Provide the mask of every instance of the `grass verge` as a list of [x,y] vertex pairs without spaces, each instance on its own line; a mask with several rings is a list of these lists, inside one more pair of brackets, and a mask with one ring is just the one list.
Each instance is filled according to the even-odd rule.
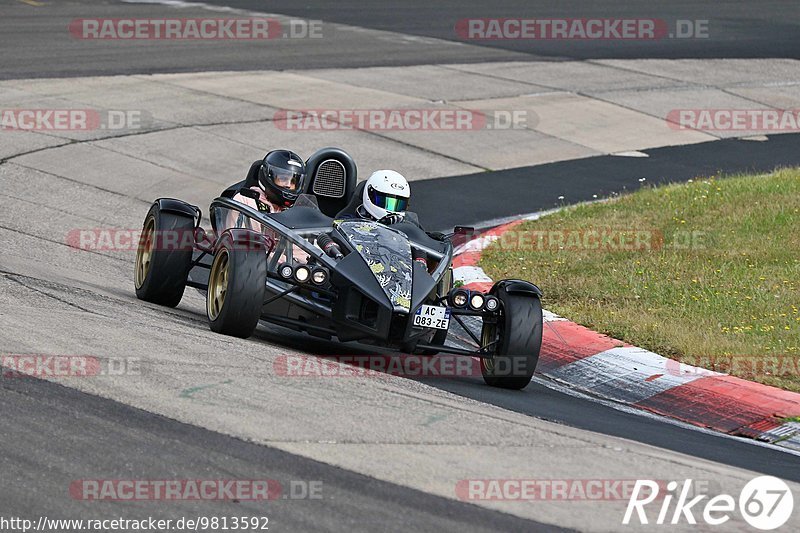
[[770,174],[698,179],[688,183],[649,188],[605,202],[577,206],[517,227],[483,252],[480,266],[494,279],[517,277],[534,281],[544,289],[544,307],[602,333],[693,365],[709,368],[794,391],[800,391],[800,193],[800,169],[783,169]]

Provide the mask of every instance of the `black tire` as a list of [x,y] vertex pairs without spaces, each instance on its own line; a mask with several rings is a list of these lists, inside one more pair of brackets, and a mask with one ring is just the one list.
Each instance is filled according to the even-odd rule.
[[[257,327],[266,293],[267,257],[264,249],[235,246],[230,236],[224,237],[215,254],[209,277],[209,285],[207,295],[207,313],[211,330],[218,333],[243,338],[250,337]],[[226,279],[222,281],[223,271]]]
[[484,325],[483,331],[484,343],[498,338],[497,348],[493,359],[481,359],[481,369],[484,380],[489,386],[518,390],[527,386],[533,377],[541,349],[543,324],[541,301],[537,296],[518,294],[510,294],[500,287],[495,295],[502,301],[503,313],[496,325]]
[[149,211],[145,219],[137,253],[134,274],[135,289],[137,298],[168,307],[174,307],[178,305],[183,296],[192,259],[194,222],[192,218],[169,212],[162,212],[155,203]]

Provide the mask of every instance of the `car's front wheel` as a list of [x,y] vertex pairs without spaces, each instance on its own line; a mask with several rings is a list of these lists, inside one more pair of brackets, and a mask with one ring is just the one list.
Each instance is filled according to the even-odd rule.
[[175,213],[161,211],[158,204],[154,204],[146,216],[136,255],[134,278],[136,295],[139,299],[170,307],[176,307],[181,300],[184,292],[189,270],[192,262],[194,219]]
[[217,333],[244,338],[251,336],[258,323],[266,293],[267,257],[262,248],[247,248],[235,245],[233,239],[226,236],[219,245],[215,254],[210,273],[207,295],[207,312],[210,328]]
[[495,293],[502,303],[502,315],[493,323],[484,323],[482,334],[482,345],[496,342],[493,358],[481,358],[481,369],[484,380],[488,385],[508,389],[522,389],[530,383],[538,362],[542,341],[543,319],[540,299],[536,296],[525,294],[511,294],[501,287]]

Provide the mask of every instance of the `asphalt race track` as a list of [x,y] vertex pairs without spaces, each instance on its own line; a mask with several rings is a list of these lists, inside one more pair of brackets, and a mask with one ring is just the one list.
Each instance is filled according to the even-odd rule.
[[[498,171],[420,181],[414,184],[416,192],[422,192],[414,207],[430,227],[448,231],[456,225],[473,224],[555,208],[560,205],[587,201],[637,189],[645,185],[684,181],[698,176],[733,175],[738,173],[767,172],[779,166],[795,166],[800,164],[800,133],[771,136],[770,142],[755,142],[746,140],[730,139],[701,144],[651,149],[645,151],[649,157],[643,158],[608,155]],[[451,190],[456,184],[471,193],[458,199],[459,209],[455,211],[442,211],[436,207],[452,200]],[[514,191],[513,195],[503,195],[503,191]],[[527,186],[531,180],[535,181],[536,187]],[[494,201],[500,195],[503,201]]]
[[[744,101],[773,108],[798,99],[794,59],[800,56],[800,14],[793,2],[590,2],[376,2],[208,0],[203,3],[2,0],[0,10],[0,108],[78,106],[176,111],[180,118],[154,120],[145,131],[122,134],[0,134],[0,354],[89,355],[106,364],[135,362],[136,372],[43,380],[10,376],[0,368],[1,517],[56,518],[267,516],[272,531],[462,531],[619,530],[626,501],[537,502],[468,500],[458,488],[466,479],[704,479],[716,491],[734,494],[756,474],[774,475],[800,487],[800,454],[671,422],[575,394],[540,377],[519,393],[485,387],[480,376],[410,379],[388,375],[366,378],[304,378],[281,373],[281,358],[375,354],[374,348],[324,341],[263,324],[248,341],[219,336],[208,330],[204,297],[189,288],[177,309],[167,309],[137,301],[132,287],[133,252],[115,250],[77,251],[64,238],[75,228],[137,228],[155,196],[185,197],[206,209],[213,192],[236,180],[265,143],[289,141],[306,149],[336,143],[336,136],[275,136],[272,115],[279,103],[257,100],[262,79],[279,98],[308,108],[306,93],[294,99],[293,80],[315,80],[325,102],[352,91],[350,105],[422,106],[441,101],[437,90],[475,64],[460,100],[502,97],[552,96],[564,88],[497,75],[497,90],[487,70],[544,61],[565,69],[597,69],[633,79],[631,103],[611,91],[569,90],[570,95],[639,112],[637,97],[682,94],[701,102],[707,91],[732,107]],[[627,148],[621,119],[617,131],[594,134],[598,138],[619,136],[621,148],[530,132],[532,144],[552,142],[561,155],[537,164],[491,164],[440,154],[450,140],[394,137],[389,133],[341,133],[343,147],[364,154],[361,172],[380,161],[414,162],[422,177],[413,182],[414,206],[426,228],[445,230],[456,224],[479,224],[632,190],[650,184],[800,164],[800,132],[751,136],[746,140],[718,134]],[[254,11],[281,19],[322,20],[326,39],[280,39],[268,42],[84,42],[68,35],[70,21],[87,17],[245,16]],[[710,38],[620,42],[463,41],[453,29],[465,17],[533,17],[709,19]],[[274,501],[91,501],[74,496],[71,485],[84,480],[272,479],[284,490]],[[742,59],[769,79],[760,84],[735,78],[729,86],[691,85],[674,73],[652,73],[647,58],[685,60],[691,73],[719,59]],[[422,87],[429,68],[440,72],[423,104],[402,87],[390,96],[381,77],[413,72]],[[321,497],[292,496],[292,487],[322,486]],[[643,111],[655,124],[669,107]],[[757,99],[774,88],[779,97],[766,104]]]
[[[5,384],[0,392],[4,409],[1,425],[4,435],[14,435],[15,445],[5,449],[0,463],[7,484],[13,479],[13,490],[4,490],[3,508],[18,515],[37,514],[42,511],[42,502],[31,501],[31,494],[46,500],[49,516],[81,516],[83,512],[137,518],[147,515],[160,518],[174,518],[177,513],[187,516],[236,514],[255,517],[269,514],[271,527],[287,531],[312,530],[394,531],[413,530],[462,531],[466,528],[476,531],[517,530],[544,527],[537,523],[383,482],[314,461],[177,422],[111,401],[84,394],[56,384],[35,380],[19,379]],[[263,503],[245,502],[232,506],[220,503],[137,502],[120,509],[113,504],[97,502],[92,508],[80,500],[65,498],[61,489],[85,475],[88,468],[114,479],[134,475],[146,478],[163,477],[165,463],[173,471],[190,478],[203,479],[233,478],[278,480],[288,491],[267,504],[266,514]],[[290,480],[312,480],[324,484],[325,498],[297,501],[282,496],[291,496]],[[105,449],[104,453],[84,457],[87,444]],[[53,463],[61,463],[61,468],[51,470]]]
[[[460,19],[494,17],[502,18],[549,17],[578,18],[609,17],[651,18],[671,22],[677,20],[709,20],[709,34],[702,46],[690,40],[666,45],[664,41],[633,40],[620,46],[610,41],[572,42],[567,46],[556,41],[539,41],[534,44],[521,40],[484,40],[479,45],[545,58],[566,59],[635,58],[712,58],[796,57],[800,51],[797,35],[800,15],[790,3],[778,1],[760,2],[757,10],[749,3],[732,1],[711,3],[682,0],[666,3],[577,0],[547,0],[534,3],[522,0],[503,1],[490,4],[474,0],[437,2],[417,0],[387,7],[386,2],[378,2],[367,5],[354,0],[332,3],[320,0],[298,3],[287,0],[268,3],[270,11],[300,17],[317,18],[352,25],[452,41],[457,35],[453,28]],[[254,0],[212,0],[208,3],[258,10],[264,9],[265,3]]]
[[[658,5],[647,2],[594,2],[590,0],[531,2],[514,0],[488,4],[476,0],[437,2],[360,2],[224,0],[209,0],[207,4],[233,7],[245,12],[276,13],[303,20],[324,20],[323,39],[271,40],[266,43],[238,43],[233,47],[217,42],[188,43],[138,42],[131,46],[108,42],[99,47],[70,38],[63,30],[70,20],[87,17],[155,16],[169,12],[168,8],[146,0],[122,6],[117,2],[53,2],[36,11],[16,0],[5,0],[2,6],[0,49],[13,52],[4,54],[0,78],[226,70],[288,69],[416,65],[437,63],[543,59],[550,60],[620,58],[791,58],[800,57],[800,14],[793,3],[780,1],[759,2],[757,8],[742,2],[697,2],[685,0]],[[709,20],[709,38],[578,42],[500,40],[463,41],[454,29],[458,19],[482,17],[621,17],[663,19],[671,24],[677,20]],[[86,58],[80,64],[70,60],[77,55]]]

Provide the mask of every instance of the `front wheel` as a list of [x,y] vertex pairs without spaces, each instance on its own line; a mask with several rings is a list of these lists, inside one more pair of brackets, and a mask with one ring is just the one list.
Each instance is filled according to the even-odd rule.
[[265,252],[262,248],[248,249],[234,245],[233,239],[225,237],[215,254],[211,269],[207,294],[207,313],[211,330],[218,333],[243,338],[251,336],[258,323],[266,294],[267,260]]
[[510,294],[503,288],[499,288],[496,295],[501,300],[503,312],[496,323],[485,323],[482,330],[482,345],[496,341],[494,357],[481,359],[481,369],[484,380],[489,386],[518,390],[527,386],[532,379],[539,357],[542,340],[543,320],[541,303],[539,297],[526,294]]
[[194,219],[170,212],[161,211],[158,204],[154,204],[146,216],[136,256],[134,278],[136,295],[139,299],[170,307],[176,307],[181,300],[184,292],[189,270],[192,262]]

